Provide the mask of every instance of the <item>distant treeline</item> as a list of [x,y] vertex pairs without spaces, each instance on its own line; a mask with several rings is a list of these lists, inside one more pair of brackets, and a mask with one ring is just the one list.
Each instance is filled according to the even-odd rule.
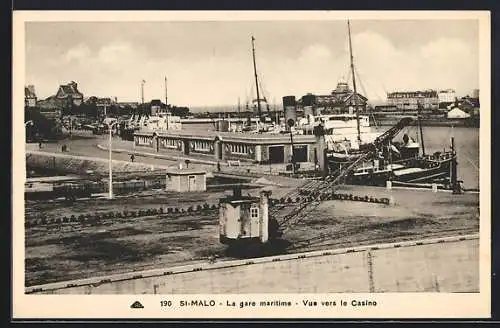
[[[96,119],[105,116],[118,117],[116,116],[145,115],[143,114],[151,115],[151,107],[150,103],[141,104],[136,107],[133,107],[129,105],[121,105],[113,103],[106,106],[106,109],[104,113],[104,106],[100,106],[96,103],[90,102],[86,102],[79,105],[71,105],[60,109],[62,116],[73,115],[81,115],[90,118],[94,118]],[[186,117],[190,115],[189,107],[169,106],[169,109],[172,114],[177,116]]]
[[39,109],[33,108],[25,107],[25,118],[26,138],[28,142],[38,141],[42,139],[54,139],[60,137],[62,134],[62,126],[60,122],[60,118],[56,117],[49,117],[41,113]]

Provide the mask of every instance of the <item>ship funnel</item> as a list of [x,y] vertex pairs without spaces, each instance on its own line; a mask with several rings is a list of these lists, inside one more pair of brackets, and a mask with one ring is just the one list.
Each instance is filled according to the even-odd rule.
[[297,120],[296,101],[296,100],[295,96],[287,96],[283,97],[283,104],[285,120],[285,125],[286,123],[287,128],[294,126]]

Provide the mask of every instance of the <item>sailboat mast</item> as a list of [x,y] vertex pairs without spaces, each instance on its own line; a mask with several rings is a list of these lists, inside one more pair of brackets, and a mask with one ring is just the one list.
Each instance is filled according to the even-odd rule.
[[259,92],[258,79],[256,65],[255,54],[255,50],[254,43],[255,39],[252,35],[252,50],[253,60],[254,72],[256,88],[257,99],[257,103],[258,115],[260,121],[262,121],[261,109],[260,102],[260,96]]
[[425,148],[423,132],[421,118],[421,103],[419,102],[417,102],[417,106],[418,110],[417,112],[418,122],[420,134],[421,143],[422,147],[422,155],[425,156]]
[[167,82],[167,78],[165,75],[165,82],[164,80],[165,86],[165,105],[167,109],[168,107],[168,95]]
[[350,58],[350,64],[352,73],[353,83],[353,87],[354,91],[353,96],[355,107],[357,126],[357,135],[358,143],[361,144],[360,129],[360,124],[359,115],[358,104],[357,97],[358,99],[357,92],[355,74],[354,63],[352,49],[351,33],[349,20],[347,21],[348,27],[349,46]]

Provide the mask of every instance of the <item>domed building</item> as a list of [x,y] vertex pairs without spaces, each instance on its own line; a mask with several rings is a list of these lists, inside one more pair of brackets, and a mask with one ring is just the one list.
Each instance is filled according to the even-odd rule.
[[346,81],[340,80],[337,84],[336,88],[328,95],[316,95],[309,93],[300,98],[297,104],[298,110],[307,112],[310,107],[315,114],[321,113],[326,114],[351,113],[355,113],[355,106],[357,102],[359,112],[366,112],[367,98],[357,92],[356,96]]

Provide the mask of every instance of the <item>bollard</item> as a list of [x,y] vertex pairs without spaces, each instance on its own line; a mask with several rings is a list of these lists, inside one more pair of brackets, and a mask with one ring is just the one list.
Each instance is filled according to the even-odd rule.
[[438,189],[437,185],[438,184],[434,183],[432,185],[432,192],[437,193]]

